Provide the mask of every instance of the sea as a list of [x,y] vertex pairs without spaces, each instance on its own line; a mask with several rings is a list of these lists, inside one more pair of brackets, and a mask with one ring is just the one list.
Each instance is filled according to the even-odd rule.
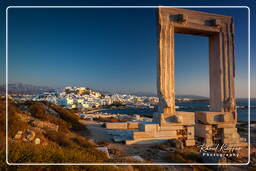
[[[201,102],[196,101],[192,101],[190,102],[180,102],[176,103],[177,109],[175,110],[180,111],[204,111],[208,110],[209,102],[207,101],[199,101]],[[243,121],[248,122],[249,118],[249,112],[248,108],[249,104],[248,103],[248,99],[237,99],[236,101],[238,117],[238,121]],[[104,110],[100,110],[100,112],[105,113],[118,114],[116,113],[123,114],[153,114],[155,112],[157,111],[153,109],[131,109],[127,108],[129,109],[116,109]],[[256,99],[251,99],[250,102],[250,107],[251,105],[250,112],[250,121],[256,121]],[[195,110],[195,108],[199,109],[201,110]]]

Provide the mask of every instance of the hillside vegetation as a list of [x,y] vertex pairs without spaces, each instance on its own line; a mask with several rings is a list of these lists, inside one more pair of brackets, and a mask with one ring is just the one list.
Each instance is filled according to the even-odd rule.
[[[96,149],[96,145],[92,144],[84,137],[77,135],[74,131],[84,131],[88,133],[86,126],[79,123],[79,117],[72,112],[61,107],[47,102],[18,102],[9,100],[8,111],[8,136],[9,152],[8,161],[11,163],[103,163],[112,162],[108,158],[105,153]],[[133,170],[136,168],[140,170],[158,170],[158,167],[150,167],[138,166],[134,167],[128,166],[123,167],[111,166],[8,166],[5,162],[5,100],[0,100],[0,112],[1,116],[0,125],[0,136],[2,137],[0,143],[0,170],[60,170],[129,170]]]

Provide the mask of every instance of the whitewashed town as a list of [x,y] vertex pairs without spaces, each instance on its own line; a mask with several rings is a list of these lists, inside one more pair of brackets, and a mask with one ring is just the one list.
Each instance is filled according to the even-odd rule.
[[71,109],[87,110],[115,104],[119,104],[124,105],[127,107],[141,108],[150,109],[154,109],[158,102],[158,97],[137,96],[128,94],[118,94],[106,95],[102,93],[92,90],[86,87],[72,87],[68,86],[70,87],[65,87],[62,91],[46,92],[42,94],[34,95],[15,95],[11,96],[16,100],[21,100],[28,101],[26,100],[39,101],[48,101],[52,103],[57,104],[66,108]]

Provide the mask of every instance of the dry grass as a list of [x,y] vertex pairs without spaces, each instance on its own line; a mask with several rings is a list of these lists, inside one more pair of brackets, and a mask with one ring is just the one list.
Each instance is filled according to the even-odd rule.
[[65,109],[62,107],[48,102],[44,102],[44,104],[48,106],[49,107],[50,107],[58,113],[60,118],[70,124],[71,124],[71,125],[70,129],[73,130],[77,130],[75,131],[82,130],[86,130],[86,126],[82,124],[79,122],[80,118],[75,114],[73,113],[69,110]]
[[[51,163],[97,163],[108,162],[106,155],[102,152],[97,150],[94,146],[90,144],[86,138],[78,136],[70,136],[65,131],[61,131],[45,130],[44,136],[48,139],[48,145],[36,145],[32,143],[19,141],[15,142],[9,141],[9,162],[18,163],[42,163],[40,162]],[[21,121],[17,115],[17,113],[22,113],[17,106],[18,104],[11,103],[9,106],[9,137],[12,138],[16,134],[18,130],[23,130],[29,127],[28,123]],[[1,125],[0,128],[1,141],[0,160],[0,170],[5,170],[10,167],[5,163],[5,122],[5,100],[0,100]],[[47,121],[56,123],[63,124],[68,123],[62,119],[55,116],[51,116],[44,111],[43,104],[34,102],[35,103],[28,104],[32,109],[31,116],[35,117],[39,119]],[[56,167],[44,166],[37,166],[32,169],[28,167],[22,166],[18,166],[16,167],[12,167],[11,170],[34,170],[35,168],[38,170],[44,169],[49,170],[56,170]],[[69,166],[67,167],[62,167],[61,170],[68,170],[87,169],[90,167],[76,166]],[[110,166],[106,166],[103,170],[121,170],[118,168]],[[99,170],[104,167],[93,166],[89,169]],[[74,113],[69,113],[70,114],[64,118],[67,120],[71,118]],[[62,113],[64,116],[67,112],[63,109]],[[73,124],[77,124],[78,120],[73,120]]]
[[[176,149],[175,152],[174,152],[170,154],[166,157],[166,160],[171,163],[202,163],[202,161],[199,155],[193,152],[187,152],[183,150]],[[200,170],[208,171],[212,170],[207,167],[202,165],[196,165],[192,166],[193,168],[193,170]]]
[[41,162],[50,163],[92,163],[105,162],[108,160],[107,159],[103,152],[98,151],[94,148],[81,148],[78,146],[73,145],[72,143],[68,144],[64,147],[57,145],[51,143],[46,146],[40,146],[27,143],[23,143],[19,142],[20,143],[14,143],[10,144],[10,148],[9,155],[10,162],[17,163],[36,163],[34,162],[43,163]]
[[110,143],[102,140],[98,141],[95,142],[100,146],[106,146],[106,147],[110,145]]
[[171,162],[184,163],[193,163],[202,162],[200,156],[197,154],[193,152],[187,152],[183,150],[176,149],[173,153],[171,153],[166,157],[167,161]]
[[8,106],[8,131],[9,137],[14,137],[18,130],[24,130],[27,126],[27,124],[19,119],[19,118],[16,114],[16,113],[20,113],[19,109],[15,106],[16,105],[11,104],[9,105]]
[[[86,131],[85,127],[79,123],[79,119],[73,113],[58,106],[47,103],[45,104],[35,102],[31,104],[32,111],[30,115],[41,120],[52,122],[58,125],[66,126],[66,123],[71,125],[69,129],[61,128],[58,132],[51,130],[45,130],[45,134],[37,134],[37,136],[41,136],[48,141],[48,145],[36,145],[32,143],[19,141],[9,142],[9,162],[16,163],[99,163],[114,162],[106,158],[105,153],[97,150],[94,145],[90,144],[86,138],[77,135],[71,134],[70,130],[74,130],[78,129]],[[0,99],[0,112],[1,116],[0,123],[0,134],[1,138],[0,149],[0,170],[13,170],[32,171],[36,170],[57,171],[59,170],[64,171],[87,170],[117,171],[136,170],[161,170],[160,167],[150,166],[74,166],[8,166],[5,161],[5,101]],[[21,121],[16,114],[20,112],[25,113],[17,107],[18,104],[11,103],[9,106],[9,127],[10,139],[14,136],[18,130],[23,130],[29,127],[28,123]],[[60,117],[52,116],[45,112],[43,105],[47,105],[53,108],[56,112],[60,113]]]
[[66,132],[68,132],[68,128],[69,129],[71,128],[71,124],[47,112],[44,104],[39,102],[26,102],[26,106],[27,104],[30,108],[31,115],[36,118],[44,121],[48,121],[59,126],[59,131]]

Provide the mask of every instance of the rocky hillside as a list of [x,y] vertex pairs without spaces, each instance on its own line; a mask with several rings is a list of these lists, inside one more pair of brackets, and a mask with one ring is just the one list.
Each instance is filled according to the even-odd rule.
[[[107,162],[107,157],[103,152],[99,151],[91,144],[86,139],[75,134],[71,131],[78,130],[82,130],[86,131],[86,127],[79,123],[79,118],[73,113],[58,106],[49,103],[31,102],[18,103],[18,102],[11,101],[9,105],[9,128],[8,132],[9,148],[9,162],[17,163],[38,162],[60,162],[58,163],[67,162]],[[4,102],[5,101],[1,100],[1,113],[3,117]],[[3,120],[1,120],[1,137],[4,133]],[[0,145],[4,145],[3,141]]]
[[[20,102],[9,100],[8,133],[9,154],[8,161],[11,163],[100,163],[115,162],[108,157],[105,153],[97,149],[97,145],[91,143],[87,138],[80,136],[75,133],[82,131],[89,134],[85,126],[79,122],[79,117],[69,110],[67,110],[57,105],[52,104],[48,102]],[[133,166],[134,167],[128,166],[120,167],[112,166],[35,166],[8,166],[5,162],[5,100],[0,99],[0,113],[1,117],[0,124],[0,137],[2,137],[0,143],[0,170],[56,170],[126,170],[155,170],[155,167]]]

